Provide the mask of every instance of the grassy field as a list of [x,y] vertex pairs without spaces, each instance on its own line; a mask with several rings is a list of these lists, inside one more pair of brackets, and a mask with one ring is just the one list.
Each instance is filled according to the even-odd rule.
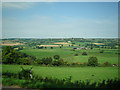
[[[35,57],[40,59],[46,57],[52,57],[57,54],[58,56],[59,54],[61,58],[65,61],[70,62],[68,63],[74,62],[78,62],[82,63],[87,62],[89,57],[92,56],[96,56],[98,58],[98,62],[101,63],[108,62],[112,64],[117,64],[118,62],[118,55],[114,53],[118,52],[117,51],[117,49],[103,49],[104,51],[104,53],[100,53],[100,50],[99,49],[87,50],[77,50],[73,51],[72,48],[68,47],[68,48],[66,47],[64,48],[60,48],[48,49],[50,48],[46,49],[37,49],[27,48],[20,51],[23,52],[29,55],[35,56]],[[82,54],[83,52],[87,52],[88,54],[87,56],[83,56]],[[77,52],[78,56],[74,56]]]
[[[90,80],[90,82],[97,82],[105,80],[118,78],[118,67],[104,67],[104,64],[102,63],[108,62],[111,64],[118,64],[118,54],[115,54],[119,51],[116,49],[108,49],[108,47],[106,48],[97,48],[97,47],[92,49],[82,50],[73,50],[74,47],[80,48],[81,47],[85,47],[85,44],[88,44],[88,42],[83,42],[82,44],[79,42],[75,42],[74,46],[63,45],[63,47],[62,48],[58,47],[53,47],[53,49],[49,48],[52,46],[46,48],[40,49],[38,49],[33,43],[31,46],[30,41],[29,43],[23,46],[24,47],[23,50],[17,51],[20,52],[25,53],[31,56],[35,56],[37,59],[38,60],[43,59],[41,58],[52,57],[52,59],[54,55],[58,55],[61,56],[59,57],[70,64],[68,65],[72,65],[73,62],[86,63],[88,62],[88,58],[92,56],[93,56],[97,57],[99,65],[101,65],[101,67],[97,66],[98,67],[82,66],[62,66],[55,66],[47,65],[49,66],[35,64],[33,65],[12,65],[8,64],[8,65],[3,64],[2,66],[2,70],[3,74],[5,72],[17,73],[21,70],[21,66],[22,66],[27,69],[30,69],[31,66],[33,66],[33,69],[32,69],[35,76],[43,77],[44,78],[46,77],[54,79],[56,78],[61,80],[67,78],[72,77],[72,82],[76,81],[77,80],[81,80],[83,81]],[[43,45],[53,45],[57,42],[48,42],[50,43],[44,42]],[[85,52],[88,54],[86,55],[82,55],[83,52]],[[105,51],[102,53],[100,53],[100,49],[101,50]],[[75,54],[78,54],[78,56],[75,56]],[[58,41],[56,45],[59,44]],[[80,46],[77,45],[81,44],[80,45]],[[90,46],[87,47],[90,48]],[[7,82],[6,80],[5,84]],[[8,79],[11,80],[13,79]],[[85,65],[84,63],[83,65]],[[6,77],[5,79],[7,79]],[[16,79],[15,77],[14,79]],[[9,77],[9,74],[8,75]]]
[[[71,76],[72,76],[72,81],[79,80],[81,80],[86,81],[87,79],[91,81],[96,81],[96,82],[100,81],[104,79],[113,79],[118,77],[118,68],[116,67],[49,67],[37,66],[33,66],[33,70],[34,74],[40,76],[45,77],[49,77],[61,79]],[[3,72],[11,72],[16,73],[20,71],[21,70],[20,66],[21,68],[21,65],[5,65],[1,66],[3,67]],[[26,67],[26,69],[31,67],[31,65],[22,65],[25,69]],[[92,76],[93,75],[95,76]]]

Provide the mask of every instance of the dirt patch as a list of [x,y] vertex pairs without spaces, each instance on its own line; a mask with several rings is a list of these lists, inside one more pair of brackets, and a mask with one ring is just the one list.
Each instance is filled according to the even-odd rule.
[[4,43],[0,44],[0,45],[7,46],[11,46],[20,45],[24,45],[21,43]]
[[53,43],[56,44],[70,44],[66,42],[55,42],[57,43]]
[[59,47],[59,45],[36,45],[38,46],[49,47]]
[[20,88],[22,87],[16,85],[8,86],[4,86],[3,84],[2,88]]
[[94,43],[92,44],[99,45],[104,45],[104,43]]

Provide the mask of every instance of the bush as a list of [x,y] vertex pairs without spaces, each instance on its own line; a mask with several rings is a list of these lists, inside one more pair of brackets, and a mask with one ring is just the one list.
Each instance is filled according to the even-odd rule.
[[32,79],[33,74],[32,76],[33,73],[32,72],[32,67],[29,69],[25,69],[22,67],[21,66],[22,69],[18,74],[19,79]]
[[41,62],[39,63],[47,65],[52,63],[52,58],[50,57],[46,57],[48,58],[42,58]]
[[62,63],[58,60],[54,60],[52,63],[52,65],[56,66],[60,66],[61,64]]
[[74,54],[74,56],[78,56],[78,54]]
[[104,51],[105,50],[100,50],[100,53],[103,53]]
[[83,52],[82,55],[87,55],[87,53],[85,52]]
[[19,52],[15,50],[14,49],[12,46],[4,46],[6,47],[2,47],[2,63],[7,64],[25,64],[29,65],[33,63],[33,62],[36,58],[33,56],[28,55],[24,53]]
[[93,67],[98,66],[98,59],[96,57],[92,56],[93,57],[89,57],[88,62],[89,67],[90,66],[95,66]]
[[57,66],[63,65],[64,63],[62,59],[58,60],[54,60],[52,63],[52,65]]
[[104,66],[112,66],[112,64],[108,62],[104,62],[103,65]]
[[49,47],[52,49],[53,49],[53,47]]
[[40,59],[38,59],[36,60],[37,64],[43,64],[42,60]]
[[60,56],[58,55],[54,55],[53,58],[57,60],[61,59],[60,58]]

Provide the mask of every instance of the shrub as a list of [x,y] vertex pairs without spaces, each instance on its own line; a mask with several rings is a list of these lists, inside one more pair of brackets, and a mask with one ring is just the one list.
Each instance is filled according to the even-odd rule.
[[108,62],[104,62],[103,65],[104,66],[112,66],[112,64]]
[[47,65],[52,63],[52,58],[50,57],[46,57],[48,58],[42,58],[41,62],[39,63]]
[[12,46],[4,46],[6,47],[2,47],[2,62],[5,64],[25,64],[29,65],[33,63],[33,62],[36,58],[33,56],[28,55],[24,53],[19,52],[15,50],[14,49]]
[[54,55],[53,58],[57,60],[61,59],[60,58],[60,56],[58,55]]
[[104,51],[105,50],[100,50],[100,53],[103,53]]
[[90,66],[94,66],[94,67],[98,65],[98,59],[96,57],[92,56],[93,57],[89,57],[88,62],[89,67]]
[[78,56],[78,54],[74,54],[74,56]]
[[58,60],[54,60],[52,63],[52,65],[57,66],[63,65],[64,63],[62,59]]
[[58,60],[54,60],[52,63],[52,65],[57,66],[61,65],[60,61]]
[[43,64],[42,60],[38,59],[36,60],[37,64]]
[[49,47],[52,49],[53,49],[53,47]]
[[82,55],[87,55],[87,53],[85,52],[83,52]]
[[19,79],[32,79],[32,67],[29,69],[25,69],[22,67],[21,66],[22,69],[18,74]]

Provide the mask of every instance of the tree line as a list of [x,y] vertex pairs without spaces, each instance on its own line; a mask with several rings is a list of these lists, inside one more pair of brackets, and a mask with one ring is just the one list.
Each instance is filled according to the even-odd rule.
[[2,49],[2,63],[5,64],[20,64],[29,65],[33,63],[34,63],[34,62],[36,58],[33,56],[28,55],[24,53],[19,52],[15,50],[14,49],[12,46],[3,46]]

